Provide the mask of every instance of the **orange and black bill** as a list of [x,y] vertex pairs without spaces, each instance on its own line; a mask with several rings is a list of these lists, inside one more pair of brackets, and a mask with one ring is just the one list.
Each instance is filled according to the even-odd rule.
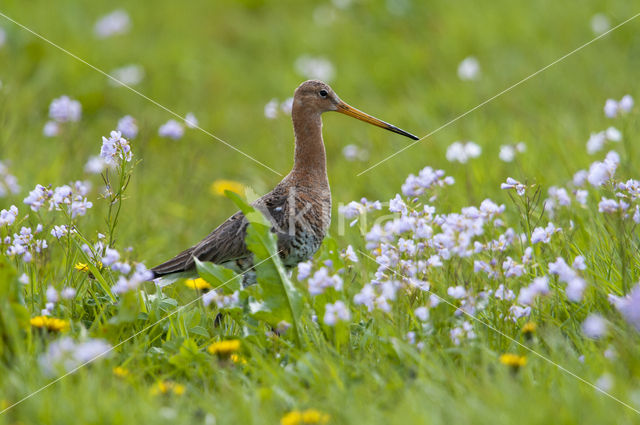
[[341,113],[358,119],[401,135],[405,136],[414,140],[419,140],[419,138],[414,135],[409,133],[390,124],[371,116],[341,101],[337,104],[337,109],[336,111]]

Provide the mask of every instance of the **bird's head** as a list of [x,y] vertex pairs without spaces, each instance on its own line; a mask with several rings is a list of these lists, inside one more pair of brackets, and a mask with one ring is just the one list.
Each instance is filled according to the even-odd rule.
[[385,129],[405,136],[417,141],[419,138],[411,134],[392,125],[367,114],[349,105],[342,101],[328,84],[318,80],[308,80],[301,84],[294,93],[293,108],[303,110],[309,113],[315,113],[320,114],[329,111],[335,111],[358,119]]

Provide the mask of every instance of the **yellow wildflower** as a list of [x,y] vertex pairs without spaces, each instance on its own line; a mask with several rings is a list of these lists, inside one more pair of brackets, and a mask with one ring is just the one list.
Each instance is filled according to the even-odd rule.
[[211,289],[212,287],[208,282],[201,278],[196,278],[198,279],[190,279],[185,281],[185,285],[190,288],[197,290]]
[[520,356],[516,354],[506,353],[501,355],[499,359],[502,364],[509,366],[516,370],[523,366],[525,366],[527,361],[525,356]]
[[533,334],[537,328],[537,327],[536,323],[532,322],[527,322],[522,328],[522,333],[526,335],[524,336],[531,336],[531,334]]
[[235,181],[222,179],[219,179],[214,181],[210,187],[211,194],[216,195],[220,195],[224,196],[225,189],[230,191],[234,192],[240,195],[244,195],[245,191],[244,186],[240,183]]
[[240,346],[240,340],[235,339],[233,340],[228,340],[216,342],[212,344],[208,347],[208,352],[212,354],[216,354],[221,357],[229,357],[233,353],[239,350]]
[[82,272],[89,272],[89,268],[87,264],[86,263],[82,263],[78,262],[74,267],[75,270]]
[[31,318],[30,323],[32,327],[39,328],[47,329],[49,331],[60,332],[65,331],[69,329],[69,322],[65,320],[46,316],[38,316]]
[[243,357],[236,354],[231,354],[230,359],[233,363],[245,365],[247,364],[247,360]]
[[163,394],[167,394],[172,393],[176,395],[181,395],[185,393],[186,389],[184,385],[172,382],[173,381],[160,381],[150,390],[153,395]]
[[120,366],[116,366],[118,367],[113,368],[113,374],[121,378],[124,378],[129,376],[129,372],[128,369],[125,368]]
[[288,413],[282,417],[280,421],[281,425],[292,425],[323,424],[327,424],[331,417],[327,414],[319,411],[315,409],[306,409],[308,410],[300,411],[295,410]]

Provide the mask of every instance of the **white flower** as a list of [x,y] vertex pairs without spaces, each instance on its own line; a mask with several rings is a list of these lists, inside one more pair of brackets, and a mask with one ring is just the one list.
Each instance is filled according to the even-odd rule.
[[310,79],[316,79],[328,82],[332,80],[335,74],[335,70],[333,64],[328,60],[326,58],[304,55],[295,60],[295,67],[298,73],[304,77]]
[[389,201],[389,211],[392,212],[399,212],[405,214],[407,213],[407,207],[403,200],[398,193],[395,197]]
[[62,299],[69,300],[74,298],[76,294],[76,290],[74,288],[70,287],[66,287],[64,288],[63,288],[60,294],[62,298]]
[[602,149],[606,141],[606,137],[604,132],[599,132],[597,133],[591,133],[586,145],[588,154],[593,154]]
[[27,274],[25,273],[23,273],[18,279],[18,280],[21,284],[25,285],[29,284],[30,280]]
[[70,210],[72,218],[79,216],[84,216],[89,208],[93,206],[92,202],[88,201],[87,198],[77,197],[71,204]]
[[187,127],[192,129],[198,127],[199,123],[197,119],[193,113],[189,112],[185,117],[185,123]]
[[38,184],[35,189],[30,192],[28,197],[25,198],[23,202],[31,207],[31,210],[38,211],[44,204],[44,202],[49,200],[54,193],[50,190],[49,190],[43,186]]
[[53,137],[57,136],[60,132],[60,126],[58,122],[54,121],[47,121],[44,126],[43,129],[43,135],[46,137]]
[[614,151],[610,151],[603,162],[597,161],[591,164],[588,174],[587,180],[594,186],[600,186],[612,179],[620,161],[619,155]]
[[501,145],[500,148],[499,157],[502,161],[507,162],[511,162],[514,160],[516,152],[514,147],[511,145]]
[[446,155],[447,160],[451,162],[455,162],[466,163],[469,159],[478,157],[481,153],[482,150],[480,146],[470,141],[465,143],[459,142],[455,142],[449,146],[447,150]]
[[363,161],[368,158],[368,154],[367,150],[356,145],[350,144],[344,147],[342,151],[343,156],[349,161],[351,162],[359,160],[359,161]]
[[49,117],[59,123],[64,122],[75,122],[80,121],[82,109],[81,104],[76,100],[74,100],[65,95],[55,99],[51,103],[49,109]]
[[637,284],[630,292],[627,296],[623,297],[609,296],[612,302],[628,323],[635,327],[640,332],[640,284]]
[[622,133],[616,128],[612,126],[608,128],[607,128],[604,133],[607,140],[614,142],[618,142],[622,140]]
[[533,244],[541,242],[545,243],[549,243],[553,234],[562,230],[561,228],[556,228],[553,223],[549,222],[546,228],[538,227],[533,230],[531,237],[531,243]]
[[582,205],[586,205],[588,194],[589,193],[585,190],[577,190],[575,193],[576,201]]
[[324,323],[329,326],[334,326],[338,321],[342,321],[347,322],[351,319],[351,315],[349,310],[343,301],[336,301],[334,304],[328,303],[325,306]]
[[342,257],[351,262],[356,263],[359,261],[359,260],[355,252],[355,251],[351,245],[348,245]]
[[281,103],[280,107],[283,113],[290,115],[292,111],[293,103],[293,97],[290,97]]
[[599,202],[598,207],[599,212],[604,213],[614,213],[621,210],[621,205],[616,200],[605,198],[607,197],[602,197],[601,201]]
[[600,35],[604,33],[610,29],[610,24],[609,20],[607,16],[601,13],[597,13],[592,17],[590,22],[591,28],[595,35]]
[[105,38],[120,34],[126,33],[130,27],[130,18],[126,11],[118,9],[100,18],[96,23],[94,27],[94,33],[99,38]]
[[182,125],[175,120],[171,119],[164,124],[159,128],[158,132],[159,136],[174,139],[172,140],[177,140],[183,137],[184,133],[184,129]]
[[123,136],[130,139],[134,139],[138,133],[138,127],[135,119],[131,115],[127,115],[118,120],[117,131],[121,132]]
[[590,314],[582,324],[582,330],[585,335],[589,338],[594,339],[598,339],[602,337],[606,334],[607,324],[603,317],[597,314]]
[[633,216],[633,218],[634,222],[639,223],[640,223],[640,206],[636,206],[635,212]]
[[132,86],[139,84],[143,80],[145,73],[144,68],[140,65],[134,64],[131,64],[115,69],[111,71],[111,76],[114,78],[109,78],[108,81],[110,85],[115,87],[119,87],[123,85]]
[[269,101],[264,107],[264,116],[268,119],[273,119],[277,118],[278,112],[278,104],[279,104],[278,100],[274,98]]
[[477,80],[480,75],[480,66],[478,61],[475,57],[471,56],[466,58],[460,63],[458,67],[457,72],[459,78],[464,81],[473,80]]
[[542,276],[534,279],[532,283],[528,286],[521,289],[518,298],[518,303],[525,305],[531,305],[536,297],[540,295],[546,295],[549,291],[548,280],[548,276]]
[[64,225],[54,225],[54,227],[51,231],[51,235],[58,239],[59,239],[67,235],[69,232],[68,226]]

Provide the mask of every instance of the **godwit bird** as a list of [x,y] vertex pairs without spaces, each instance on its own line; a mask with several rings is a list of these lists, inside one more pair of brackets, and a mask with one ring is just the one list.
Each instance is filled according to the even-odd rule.
[[[358,110],[343,102],[327,84],[316,80],[310,80],[301,84],[295,91],[292,109],[292,116],[295,138],[295,152],[293,169],[273,190],[251,204],[269,219],[278,238],[278,247],[283,264],[288,268],[295,267],[299,262],[308,260],[318,249],[328,229],[330,222],[331,196],[327,174],[325,149],[322,134],[321,114],[328,111],[336,111],[416,140],[416,136]],[[185,272],[193,273],[195,269],[194,258],[215,263],[232,269],[240,273],[248,271],[252,268],[252,254],[245,246],[244,239],[248,222],[241,212],[237,212],[214,230],[200,242],[169,260],[153,268],[154,277],[185,276]],[[250,272],[245,274],[245,283],[255,282],[255,275]]]

